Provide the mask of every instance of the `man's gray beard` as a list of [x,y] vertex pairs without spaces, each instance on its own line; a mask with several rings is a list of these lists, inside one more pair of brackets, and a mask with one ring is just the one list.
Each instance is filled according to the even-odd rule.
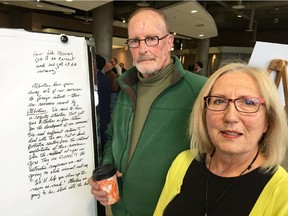
[[151,69],[147,71],[148,70],[145,71],[141,69],[141,65],[137,64],[136,63],[136,67],[139,72],[143,75],[153,75],[157,73],[158,71],[156,68],[155,70],[156,66],[157,65],[153,65],[153,67],[152,65],[153,69],[152,71]]

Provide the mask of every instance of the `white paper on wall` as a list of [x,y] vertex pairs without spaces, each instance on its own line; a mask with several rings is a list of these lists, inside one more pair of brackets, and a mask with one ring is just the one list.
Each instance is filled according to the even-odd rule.
[[[273,59],[279,59],[288,60],[288,45],[282,44],[263,42],[256,42],[255,46],[252,53],[249,63],[249,65],[260,67],[266,69],[267,69],[270,63]],[[283,106],[285,105],[283,86],[282,80],[280,80],[280,84],[278,88],[278,92]],[[273,72],[270,75],[271,79],[275,80],[276,74],[277,73]]]

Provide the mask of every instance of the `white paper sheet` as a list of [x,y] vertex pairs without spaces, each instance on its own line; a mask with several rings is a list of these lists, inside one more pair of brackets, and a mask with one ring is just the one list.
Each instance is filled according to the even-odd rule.
[[91,176],[94,165],[91,110],[87,48],[85,39],[68,36],[68,43],[61,42],[59,35],[31,33],[22,30],[0,29],[0,112],[1,126],[0,135],[1,139],[0,146],[0,171],[1,175],[0,182],[0,216],[7,216],[92,216],[96,215],[94,198],[90,193],[90,187],[87,183],[87,179]]

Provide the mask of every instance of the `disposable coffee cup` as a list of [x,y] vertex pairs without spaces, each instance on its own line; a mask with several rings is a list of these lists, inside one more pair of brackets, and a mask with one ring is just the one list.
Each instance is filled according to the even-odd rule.
[[106,165],[97,166],[93,172],[92,178],[99,184],[101,190],[107,192],[108,196],[107,195],[108,201],[104,204],[108,205],[111,205],[115,203],[119,200],[119,193],[117,179],[116,174],[117,170],[110,164],[104,164]]

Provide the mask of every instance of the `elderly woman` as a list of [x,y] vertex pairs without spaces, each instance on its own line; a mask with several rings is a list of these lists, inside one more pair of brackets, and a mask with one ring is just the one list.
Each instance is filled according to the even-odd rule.
[[241,63],[230,63],[216,71],[209,79],[202,89],[194,106],[191,116],[189,132],[191,139],[191,149],[180,153],[174,161],[167,175],[166,182],[153,216],[173,216],[177,215],[210,216],[217,215],[242,216],[246,215],[259,216],[284,216],[288,216],[288,173],[279,165],[283,160],[288,139],[287,134],[288,129],[287,124],[286,114],[277,94],[277,90],[273,82],[268,76],[266,72]]

